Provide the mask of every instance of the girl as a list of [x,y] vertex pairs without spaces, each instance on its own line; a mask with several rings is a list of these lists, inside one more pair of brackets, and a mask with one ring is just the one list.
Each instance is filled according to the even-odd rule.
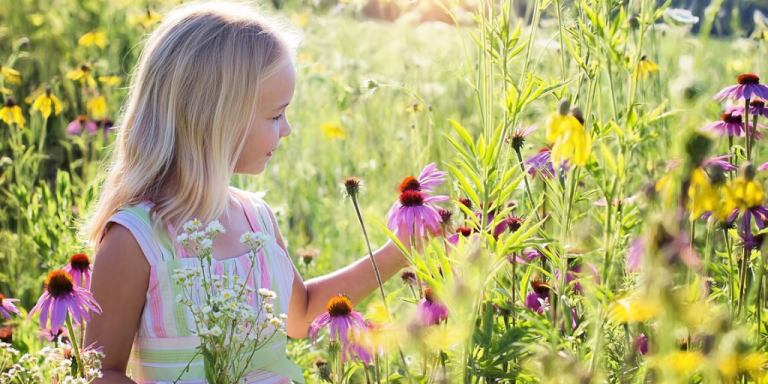
[[[139,60],[116,141],[116,150],[97,204],[84,230],[96,253],[91,290],[103,311],[87,325],[85,346],[93,343],[104,350],[103,377],[94,383],[170,383],[178,378],[200,342],[190,329],[191,316],[172,294],[174,268],[199,265],[197,259],[188,255],[174,242],[182,224],[196,217],[205,223],[216,219],[228,230],[216,238],[211,252],[217,268],[233,273],[243,273],[249,248],[237,240],[246,231],[264,232],[275,238],[260,253],[252,275],[256,288],[265,287],[278,293],[274,311],[288,313],[287,332],[291,338],[305,338],[310,321],[323,312],[330,297],[343,293],[356,303],[377,288],[372,264],[365,258],[330,275],[304,282],[289,257],[274,216],[268,205],[253,194],[229,187],[232,174],[260,174],[277,150],[281,139],[292,132],[284,114],[293,96],[295,80],[292,39],[275,25],[246,6],[229,3],[188,5],[170,12],[146,43]],[[303,382],[301,369],[285,358],[285,336],[270,343],[276,357],[250,364],[246,383],[274,383]],[[391,242],[374,253],[383,279],[388,279],[408,264],[406,259]],[[180,383],[204,383],[201,359],[197,358]]]

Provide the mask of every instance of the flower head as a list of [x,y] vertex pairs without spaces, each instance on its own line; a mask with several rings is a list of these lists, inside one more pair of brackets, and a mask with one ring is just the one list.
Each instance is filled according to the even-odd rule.
[[716,95],[711,99],[721,101],[727,98],[731,98],[735,100],[759,98],[764,99],[762,100],[768,99],[768,88],[764,85],[760,84],[759,77],[754,74],[742,74],[737,79],[737,85],[728,86],[716,94]]
[[319,255],[320,251],[318,248],[314,248],[310,249],[299,248],[296,253],[301,257],[304,264],[308,265]]
[[20,128],[24,128],[25,119],[24,118],[20,106],[16,102],[14,98],[8,97],[5,102],[4,105],[0,110],[0,117],[6,124],[10,125],[15,122]]
[[[471,210],[473,205],[471,200],[466,198],[459,198],[458,200],[459,204],[465,207],[469,210]],[[767,164],[768,166],[768,163],[766,163]]]
[[96,82],[92,75],[90,66],[86,63],[82,63],[76,70],[70,71],[66,77],[74,81],[78,81],[82,84],[87,84],[88,87],[95,88],[96,86]]
[[66,132],[71,135],[78,135],[84,128],[89,133],[94,133],[98,131],[98,126],[95,122],[91,120],[85,115],[79,115],[76,119],[69,123],[66,129]]
[[419,303],[417,307],[417,320],[424,326],[431,326],[447,319],[448,315],[448,310],[446,306],[439,301],[435,293],[429,288],[427,288],[424,293],[424,297]]
[[63,270],[71,275],[75,286],[89,289],[92,270],[92,266],[89,257],[84,254],[76,254],[70,257],[70,264],[63,268]]
[[543,314],[549,307],[550,286],[547,283],[536,280],[531,282],[532,290],[526,297],[525,302],[525,306],[531,310],[539,314]]
[[407,190],[402,192],[399,198],[390,209],[388,213],[388,229],[393,230],[398,229],[402,224],[410,236],[417,232],[419,236],[424,236],[426,228],[437,232],[439,228],[441,218],[437,209],[429,203],[447,200],[448,196],[430,196],[424,193],[414,190]]
[[21,312],[18,309],[13,303],[19,301],[18,299],[14,299],[6,298],[0,293],[0,314],[7,319],[10,319],[10,313],[14,313],[21,316]]
[[[97,313],[101,313],[101,309],[88,290],[74,285],[71,274],[61,270],[55,270],[48,275],[45,281],[45,291],[41,296],[33,309],[29,312],[29,318],[40,311],[40,322],[42,328],[58,329],[62,327],[69,312],[74,323],[79,324],[83,321],[90,321],[89,310],[93,311]],[[50,318],[50,327],[47,326]]]
[[105,34],[103,32],[91,31],[82,36],[78,41],[78,44],[87,47],[92,45],[96,45],[100,48],[105,48],[107,41]]
[[434,188],[444,182],[447,175],[447,172],[437,170],[435,163],[431,163],[423,169],[418,178],[411,176],[406,177],[400,184],[398,190],[402,193],[406,191],[434,192]]
[[537,126],[524,127],[520,124],[513,133],[512,137],[507,139],[507,140],[511,145],[514,149],[519,150],[523,147],[525,141],[524,139],[538,128]]
[[48,118],[52,113],[55,115],[59,115],[62,109],[61,104],[58,98],[53,94],[50,86],[46,86],[45,91],[35,99],[32,105],[32,109],[40,111],[44,118]]
[[[746,132],[744,128],[743,112],[739,112],[737,108],[728,108],[721,116],[721,121],[710,123],[701,129],[705,131],[713,132],[720,136],[724,135],[731,136],[737,136],[744,137]],[[750,134],[754,135],[755,138],[761,138],[764,136],[756,130],[755,127],[765,128],[763,126],[758,124],[756,125],[752,122],[749,123]]]
[[571,165],[580,166],[585,166],[591,154],[592,140],[583,125],[583,121],[580,110],[576,108],[569,109],[570,105],[569,101],[565,98],[560,104],[558,111],[553,112],[547,119],[547,132],[546,137],[548,141],[554,143],[551,152],[551,159],[554,164],[561,165],[567,160]]
[[331,124],[322,124],[321,127],[322,130],[326,135],[329,140],[336,139],[336,138],[341,139],[346,139],[346,134],[343,128],[337,125]]
[[473,232],[474,231],[470,228],[464,227],[458,227],[460,228],[456,228],[456,233],[454,234],[448,238],[448,242],[454,245],[455,246],[457,246],[460,238],[462,237],[464,238],[468,238]]
[[346,296],[340,295],[331,298],[326,306],[327,312],[320,315],[310,324],[308,332],[313,342],[316,340],[319,332],[323,327],[330,325],[330,329],[331,339],[339,339],[343,345],[348,345],[350,334],[356,334],[365,329],[365,322],[361,314],[353,310],[353,306],[350,300]]
[[730,158],[731,156],[730,154],[721,156],[707,159],[701,165],[706,168],[713,167],[718,167],[725,172],[734,171],[738,169],[736,166],[725,160]]
[[[551,148],[542,148],[538,153],[525,161],[524,164],[528,169],[528,174],[534,177],[537,175],[547,179],[555,176],[555,169],[551,160]],[[569,168],[568,163],[566,160],[560,167],[561,172],[566,172]]]
[[655,73],[659,71],[659,66],[655,63],[651,61],[644,55],[642,55],[635,69],[634,76],[635,80],[639,78],[645,79],[651,74]]
[[348,177],[343,180],[342,185],[342,191],[345,197],[356,198],[358,195],[364,183],[359,179],[355,177]]

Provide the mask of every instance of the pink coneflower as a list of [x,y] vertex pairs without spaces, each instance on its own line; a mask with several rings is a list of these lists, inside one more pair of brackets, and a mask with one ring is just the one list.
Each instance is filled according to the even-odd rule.
[[88,133],[95,133],[98,129],[98,125],[94,121],[90,120],[87,116],[83,115],[79,115],[76,119],[69,123],[66,129],[66,133],[73,135],[79,135],[84,128]]
[[343,362],[350,360],[355,360],[367,366],[371,365],[376,349],[379,349],[379,355],[383,354],[383,348],[376,348],[371,337],[371,333],[379,331],[380,326],[367,321],[365,321],[366,331],[360,333],[359,337],[348,344],[342,349],[342,358]]
[[471,210],[473,206],[471,200],[466,198],[459,198],[458,200],[459,204],[463,205],[465,207],[469,210]]
[[339,339],[343,346],[348,345],[350,333],[356,337],[360,331],[365,329],[365,322],[361,314],[353,310],[353,306],[350,300],[345,296],[340,295],[330,299],[326,307],[327,311],[316,318],[309,326],[308,333],[313,342],[316,340],[320,329],[330,324],[330,329],[331,339]]
[[18,315],[22,315],[18,308],[12,302],[18,302],[18,299],[12,299],[6,298],[0,293],[0,314],[7,319],[10,319],[10,313],[14,313]]
[[[555,170],[552,162],[551,161],[551,149],[546,147],[541,149],[538,153],[524,162],[524,164],[528,169],[528,174],[534,177],[537,175],[547,179],[552,178],[555,174]],[[560,169],[562,172],[566,172],[569,168],[566,160],[562,165]]]
[[468,238],[473,232],[474,231],[470,228],[464,227],[460,227],[456,229],[456,233],[451,236],[448,238],[448,242],[456,246],[458,245],[459,240],[461,237]]
[[724,159],[730,159],[731,155],[729,154],[704,160],[702,164],[703,167],[719,167],[726,172],[730,171],[734,171],[739,168]]
[[640,237],[631,242],[627,250],[627,270],[630,272],[635,272],[639,270],[640,264],[644,250],[644,246],[645,246],[643,238]]
[[[79,324],[83,321],[90,321],[89,310],[93,311],[97,313],[101,313],[101,309],[88,290],[74,285],[72,276],[63,270],[55,270],[48,275],[45,281],[45,291],[41,296],[35,306],[30,312],[28,318],[31,318],[35,313],[40,312],[40,323],[42,328],[59,329],[64,325],[68,312],[71,316],[72,320],[75,324]],[[50,317],[50,327],[45,327],[48,323]]]
[[403,223],[409,235],[416,233],[420,236],[424,236],[426,228],[435,231],[439,229],[441,218],[436,208],[429,203],[431,203],[448,200],[448,196],[430,196],[424,193],[414,190],[405,190],[400,196],[390,209],[388,213],[388,229],[393,230],[399,228]]
[[428,192],[434,192],[433,188],[443,183],[447,174],[447,172],[437,170],[435,163],[431,163],[422,171],[418,178],[411,176],[406,177],[401,183],[398,190],[402,193],[409,190]]
[[39,339],[42,341],[52,342],[57,341],[60,337],[64,340],[69,338],[68,330],[65,328],[59,328],[55,330],[53,329],[41,329],[38,335]]
[[438,213],[440,217],[440,225],[444,227],[452,224],[453,211],[440,208],[439,210],[438,208]]
[[[583,289],[580,283],[580,277],[590,277],[595,284],[599,284],[599,273],[597,269],[593,264],[586,262],[581,262],[577,260],[572,262],[572,258],[569,257],[569,262],[574,265],[569,267],[566,276],[565,286],[572,285],[575,291],[582,294]],[[560,275],[559,270],[555,270],[555,279],[559,281]],[[587,268],[585,272],[583,268],[585,264]]]
[[[765,105],[765,101],[761,99],[750,100],[749,113],[751,115],[760,115],[768,117],[768,109]],[[736,106],[730,107],[730,109],[734,115],[738,115],[743,116],[745,108],[742,104],[741,106]]]
[[731,98],[735,100],[748,99],[752,99],[756,97],[763,99],[768,99],[768,87],[759,83],[759,77],[754,74],[742,74],[737,79],[738,84],[727,87],[719,92],[711,99],[721,101],[727,98]]
[[511,138],[507,138],[506,142],[510,143],[514,149],[519,150],[523,147],[524,143],[524,138],[534,132],[537,128],[537,126],[524,127],[520,124],[515,130]]
[[[90,285],[92,266],[89,257],[84,254],[76,254],[70,257],[70,263],[62,269],[72,276],[75,286],[82,287],[86,289],[90,289]],[[84,279],[84,285],[82,284]]]
[[[705,131],[710,131],[722,136],[722,135],[743,137],[745,134],[744,123],[741,114],[734,113],[734,109],[730,108],[721,114],[721,121],[710,123],[701,129]],[[756,130],[752,121],[749,124],[750,133],[754,135],[755,138],[761,138],[764,136]],[[758,124],[758,127],[765,128]]]
[[544,282],[538,281],[533,281],[531,284],[533,290],[526,297],[525,302],[525,306],[531,310],[539,314],[543,314],[549,307],[550,285]]
[[637,352],[641,354],[642,355],[647,355],[649,351],[648,344],[648,337],[643,333],[642,333],[636,337],[634,341],[634,346]]
[[427,288],[424,293],[424,298],[419,303],[417,307],[417,313],[416,315],[419,322],[424,326],[429,326],[437,324],[441,321],[447,320],[448,314],[448,310],[437,298],[432,289]]

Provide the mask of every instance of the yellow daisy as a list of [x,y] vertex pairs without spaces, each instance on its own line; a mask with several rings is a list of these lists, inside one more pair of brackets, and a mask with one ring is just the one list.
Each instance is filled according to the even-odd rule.
[[611,305],[609,310],[614,321],[621,323],[641,323],[653,318],[658,314],[660,310],[659,306],[638,298],[625,298],[615,302]]
[[130,22],[131,25],[136,25],[140,24],[144,27],[147,28],[158,22],[162,20],[162,16],[148,9],[141,16],[132,18]]
[[101,82],[109,86],[111,86],[119,84],[121,80],[121,78],[117,76],[111,75],[109,76],[102,76],[98,77],[99,82]]
[[51,86],[47,86],[44,93],[43,93],[35,99],[32,105],[32,109],[40,111],[44,118],[47,118],[51,115],[52,111],[54,115],[58,115],[62,110],[60,101],[52,92]]
[[79,80],[81,84],[87,84],[88,87],[95,88],[96,86],[96,82],[92,76],[90,66],[84,63],[79,66],[76,70],[70,71],[66,77],[74,81],[78,81]]
[[559,110],[551,114],[547,120],[547,126],[546,139],[553,143],[551,154],[551,160],[554,164],[561,165],[568,159],[569,165],[576,166],[585,166],[591,154],[592,140],[590,136],[586,131],[578,117],[580,113],[577,108],[570,109],[570,104],[568,100],[564,100],[560,105]]
[[688,191],[688,208],[690,212],[690,220],[694,220],[706,212],[714,212],[720,222],[725,222],[725,217],[721,216],[730,212],[721,207],[720,188],[712,185],[707,175],[702,168],[697,168],[692,171]]
[[8,97],[5,102],[3,108],[0,108],[0,116],[5,123],[9,125],[16,123],[19,127],[24,128],[25,119],[24,118],[20,106],[18,106],[14,98]]
[[21,82],[20,74],[18,71],[8,67],[6,67],[0,64],[0,73],[9,83],[20,84]]
[[87,102],[86,108],[91,111],[91,116],[97,120],[102,118],[106,116],[107,112],[107,106],[105,98],[103,95],[101,95]]
[[639,62],[635,69],[634,74],[635,79],[641,78],[645,79],[651,74],[658,72],[660,68],[657,64],[647,59],[646,55],[642,55]]
[[332,124],[324,124],[320,127],[326,134],[329,139],[333,139],[337,138],[341,139],[345,139],[346,135],[342,127]]
[[78,44],[84,46],[90,46],[94,44],[103,49],[106,45],[107,42],[106,35],[102,32],[91,31],[82,36],[78,41]]

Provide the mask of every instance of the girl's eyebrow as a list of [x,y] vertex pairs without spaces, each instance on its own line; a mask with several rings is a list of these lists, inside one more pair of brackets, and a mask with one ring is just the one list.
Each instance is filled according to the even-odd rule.
[[287,107],[290,103],[289,101],[288,103],[286,103],[281,106],[274,109],[276,112],[276,110],[280,110]]

